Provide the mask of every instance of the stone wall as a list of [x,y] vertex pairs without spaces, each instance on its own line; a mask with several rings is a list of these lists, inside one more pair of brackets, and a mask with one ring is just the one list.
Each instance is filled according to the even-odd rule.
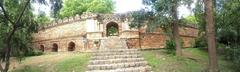
[[[165,46],[166,39],[167,41],[169,37],[166,36],[162,29],[158,28],[160,29],[156,29],[156,31],[150,33],[146,32],[146,30],[141,32],[141,33],[140,37],[132,38],[127,39],[127,43],[131,46],[128,47],[133,48],[150,49],[160,48],[164,48]],[[187,48],[188,47],[192,47],[193,43],[195,43],[195,39],[198,35],[198,31],[197,28],[189,26],[184,26],[179,28],[180,32],[179,32],[181,39],[180,39],[183,44],[183,47]],[[128,33],[129,37],[131,37],[131,34],[135,34],[133,33]]]
[[[53,44],[57,44],[58,48],[58,51],[68,51],[69,43],[72,42],[75,44],[75,51],[90,51],[99,47],[94,42],[107,38],[106,33],[106,29],[107,24],[111,23],[115,23],[118,25],[119,33],[119,38],[125,39],[129,48],[140,48],[142,49],[163,48],[165,47],[165,43],[168,38],[165,34],[163,30],[159,28],[155,31],[150,33],[146,32],[146,27],[140,29],[140,31],[137,29],[130,29],[129,26],[130,23],[128,18],[122,18],[122,16],[121,15],[119,19],[118,16],[109,14],[105,15],[101,14],[100,15],[96,14],[83,14],[82,16],[78,16],[67,18],[62,19],[64,20],[58,20],[58,21],[48,25],[49,26],[41,26],[41,27],[38,33],[33,34],[34,40],[33,39],[34,47],[39,48],[41,48],[41,46],[44,46],[44,52],[48,52],[52,51],[53,45]],[[194,42],[195,39],[198,35],[198,29],[192,26],[184,26],[180,28],[179,27],[181,39],[183,42],[183,46],[186,47],[191,47]]]

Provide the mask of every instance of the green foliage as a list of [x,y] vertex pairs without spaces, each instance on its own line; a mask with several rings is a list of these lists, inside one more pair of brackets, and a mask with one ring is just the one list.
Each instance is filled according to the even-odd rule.
[[102,13],[111,13],[114,9],[114,4],[112,0],[64,0],[63,3],[63,7],[60,12],[60,14],[62,18],[65,17],[75,16],[77,14],[81,15],[84,12]]
[[203,0],[197,0],[196,5],[196,6],[193,11],[194,11],[194,15],[197,22],[198,27],[199,31],[199,33],[204,32],[205,32],[206,28],[205,30],[206,24],[205,19],[204,14],[205,16],[204,11],[204,5],[203,7],[204,3],[203,5]]
[[[235,66],[232,67],[237,71],[239,71],[240,63],[239,64],[240,56],[239,50],[240,50],[239,46],[240,44],[240,24],[239,20],[240,12],[239,14],[240,2],[237,0],[215,0],[214,3],[215,13],[214,11],[215,29],[217,41],[219,43],[218,47],[219,53],[223,54],[224,58],[233,62]],[[204,13],[204,9],[203,5],[202,0],[198,0],[196,4],[195,13],[195,15],[197,19],[200,31],[200,33],[204,33],[206,25],[205,24]],[[199,41],[199,45],[204,44]]]
[[198,24],[197,20],[195,16],[188,16],[186,17],[181,19],[180,22],[182,24],[194,24],[192,25],[197,24]]
[[37,23],[42,25],[43,24],[47,24],[51,22],[49,18],[50,17],[47,17],[45,13],[41,13],[37,16],[36,21]]
[[200,36],[196,38],[195,41],[194,47],[197,48],[201,48],[205,50],[207,48],[207,44],[206,37],[204,36]]
[[106,31],[108,31],[108,35],[111,36],[113,36],[118,34],[118,29],[116,27],[112,26]]
[[174,54],[175,55],[176,48],[175,50],[176,45],[174,41],[172,40],[167,40],[166,42],[166,46],[165,47],[167,51],[166,53],[170,54]]
[[39,50],[32,50],[34,51],[30,51],[24,54],[26,55],[23,56],[38,56],[43,55],[43,52]]
[[[207,52],[197,48],[185,48],[187,49],[183,49],[184,54],[183,57],[176,56],[170,55],[172,54],[168,54],[164,53],[167,51],[165,49],[155,50],[143,51],[141,52],[143,56],[149,64],[154,72],[205,72],[208,66],[208,54]],[[219,58],[218,60],[220,72],[234,72],[233,63],[231,61],[227,61],[221,58],[222,57],[217,57]],[[238,69],[237,67],[234,69]]]
[[[0,20],[3,20],[1,21],[0,22],[0,46],[1,52],[0,50],[1,59],[4,58],[4,54],[5,54],[7,48],[7,44],[6,42],[9,35],[13,29],[14,27],[18,27],[17,28],[14,33],[11,39],[10,38],[11,50],[12,48],[11,55],[14,56],[19,57],[23,57],[24,54],[31,51],[32,44],[32,33],[36,32],[38,24],[35,22],[33,13],[32,12],[30,5],[28,5],[22,17],[17,24],[14,24],[9,21],[4,17],[3,18],[3,13],[0,13]],[[15,21],[19,16],[19,11],[20,13],[23,9],[23,7],[26,3],[26,0],[5,0],[3,1],[4,5],[6,11],[9,16],[9,19],[15,22]],[[0,12],[2,12],[1,10]]]
[[60,10],[63,6],[62,5],[63,1],[61,0],[49,0],[51,5],[51,11],[52,9],[51,13],[52,17],[57,19],[60,18]]

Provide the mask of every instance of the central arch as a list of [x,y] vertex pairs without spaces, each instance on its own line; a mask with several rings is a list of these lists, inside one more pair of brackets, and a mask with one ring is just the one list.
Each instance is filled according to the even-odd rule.
[[70,42],[68,45],[68,51],[74,51],[75,49],[75,43],[74,42]]
[[106,29],[107,35],[108,36],[119,36],[119,27],[117,23],[113,22],[109,22],[106,27],[107,31]]

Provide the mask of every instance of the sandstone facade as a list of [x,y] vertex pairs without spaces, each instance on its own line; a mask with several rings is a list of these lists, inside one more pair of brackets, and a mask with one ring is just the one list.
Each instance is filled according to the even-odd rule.
[[[64,20],[58,20],[57,22],[50,24],[47,26],[41,26],[41,27],[38,33],[33,34],[34,40],[33,39],[34,46],[35,48],[39,48],[45,52],[56,51],[90,51],[96,49],[100,47],[101,41],[107,38],[111,35],[109,31],[110,27],[113,27],[117,29],[117,33],[111,34],[125,40],[127,44],[128,48],[139,48],[143,49],[156,48],[164,48],[165,44],[165,42],[168,38],[165,34],[161,29],[156,30],[156,31],[151,33],[147,33],[145,28],[137,29],[132,29],[128,26],[131,22],[131,18],[126,14],[97,14],[87,13],[80,16],[76,15],[78,16],[62,19]],[[180,35],[182,39],[184,47],[190,47],[196,37],[197,37],[198,31],[195,27],[189,26],[185,26],[180,28]]]

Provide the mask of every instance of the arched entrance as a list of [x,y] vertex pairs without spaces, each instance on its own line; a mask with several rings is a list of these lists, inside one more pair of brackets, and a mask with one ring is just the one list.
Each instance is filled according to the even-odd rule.
[[55,42],[52,46],[54,46],[52,48],[52,52],[58,52],[58,46]]
[[40,45],[40,49],[43,53],[44,51],[44,45]]
[[107,24],[106,29],[107,27],[106,33],[107,31],[107,36],[118,36],[119,34],[119,28],[118,24],[114,22],[111,22]]
[[74,51],[75,49],[75,43],[74,42],[70,42],[68,45],[68,51]]

